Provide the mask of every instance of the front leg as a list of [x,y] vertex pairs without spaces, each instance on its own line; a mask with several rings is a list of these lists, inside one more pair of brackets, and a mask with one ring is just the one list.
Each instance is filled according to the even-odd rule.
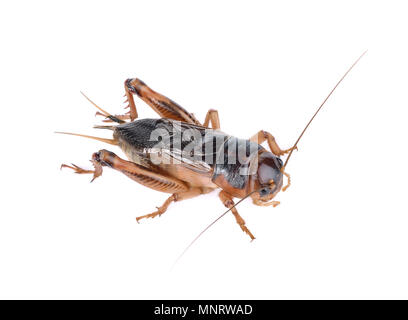
[[297,149],[297,147],[293,147],[285,150],[282,150],[278,145],[273,135],[266,131],[262,130],[250,138],[250,141],[255,142],[259,144],[261,144],[266,141],[267,141],[270,149],[273,154],[277,156],[281,156],[289,152],[293,149]]
[[233,197],[223,190],[219,193],[219,197],[222,202],[223,202],[224,206],[230,209],[234,216],[236,220],[236,221],[242,230],[243,231],[250,236],[251,240],[252,240],[256,239],[246,226],[245,223],[244,219],[240,216],[237,210],[234,206]]

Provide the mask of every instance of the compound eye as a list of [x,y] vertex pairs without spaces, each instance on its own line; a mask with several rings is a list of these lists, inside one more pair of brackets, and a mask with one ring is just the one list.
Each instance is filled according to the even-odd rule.
[[268,193],[269,195],[269,188],[265,188],[267,187],[263,188],[259,191],[260,196],[263,197],[267,195]]

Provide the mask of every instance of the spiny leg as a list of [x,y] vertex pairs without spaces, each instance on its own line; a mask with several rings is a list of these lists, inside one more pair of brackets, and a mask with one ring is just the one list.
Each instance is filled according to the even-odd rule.
[[95,115],[98,115],[103,116],[107,119],[103,120],[106,122],[110,122],[125,123],[125,121],[127,117],[127,115],[112,115],[107,112],[104,110],[94,102],[87,96],[82,92],[80,93],[94,106],[99,110]]
[[[130,114],[126,113],[121,115],[116,114],[112,116],[114,118],[122,121],[124,122],[122,123],[127,122],[127,120],[130,120]],[[113,120],[109,117],[108,117],[104,114],[100,112],[96,112],[95,116],[102,116],[106,118],[103,120],[102,121],[107,123],[118,122],[118,121]]]
[[207,113],[203,124],[204,127],[209,127],[210,121],[213,129],[220,129],[220,122],[219,118],[218,111],[214,109],[210,109]]
[[160,207],[156,207],[157,209],[156,211],[150,214],[145,215],[137,217],[136,216],[136,220],[139,224],[139,220],[146,218],[153,218],[157,216],[162,216],[160,215],[167,211],[168,206],[173,202],[176,201],[175,196],[175,194],[172,194]]
[[101,165],[97,162],[93,160],[91,160],[92,163],[95,169],[93,170],[87,170],[80,167],[74,164],[72,164],[72,166],[64,164],[61,165],[60,169],[65,168],[69,168],[73,170],[74,170],[75,173],[80,174],[92,174],[94,175],[91,181],[92,182],[98,177],[102,175],[103,170]]
[[89,174],[94,173],[94,170],[89,170],[81,168],[78,166],[72,163],[70,167],[70,165],[62,164],[60,168],[60,169],[65,168],[69,168],[73,170],[74,170],[75,173],[80,174]]
[[124,87],[125,85],[125,95],[124,95],[126,98],[125,103],[128,102],[128,104],[125,108],[129,108],[129,116],[131,121],[136,120],[134,119],[138,118],[138,115],[136,107],[134,100],[133,94],[135,90],[134,91],[132,87],[128,78],[125,82]]
[[189,187],[181,180],[171,177],[165,175],[156,171],[154,167],[143,166],[127,160],[122,159],[112,152],[103,149],[93,154],[92,159],[102,166],[106,166],[121,172],[133,180],[141,184],[154,190],[169,193],[181,192],[189,190]]
[[147,218],[153,218],[157,216],[161,216],[167,209],[169,205],[173,202],[181,201],[184,200],[192,198],[208,192],[212,191],[212,189],[205,188],[201,188],[193,187],[188,190],[188,191],[176,193],[172,194],[163,204],[163,205],[159,207],[158,206],[156,211],[150,214],[140,216],[136,218],[137,222],[142,219]]
[[[262,130],[259,131],[259,132],[250,138],[250,141],[255,142],[259,144],[261,144],[266,141],[268,142],[269,147],[273,154],[277,156],[281,156],[289,152],[293,149],[293,147],[285,150],[282,150],[278,145],[274,137],[269,132]],[[297,149],[297,147],[294,148]]]
[[250,236],[251,240],[252,240],[256,239],[246,226],[245,223],[244,219],[240,216],[237,210],[234,206],[233,197],[224,191],[224,190],[219,193],[219,197],[222,202],[223,202],[224,206],[230,209],[234,216],[236,220],[236,221],[242,230],[244,232]]
[[150,88],[142,81],[136,78],[132,78],[125,81],[125,88],[127,100],[129,103],[131,122],[138,117],[134,100],[133,94],[137,95],[153,109],[157,113],[163,118],[167,118],[175,120],[183,121],[188,123],[200,125],[199,121],[189,112],[175,102],[168,98],[154,91]]
[[[124,108],[126,109],[132,106],[129,111],[128,111],[124,114],[118,115],[114,115],[115,118],[123,121],[124,122],[130,121],[130,122],[134,120],[138,117],[134,101],[132,94],[128,91],[126,90],[124,97],[127,99],[123,102],[126,103],[130,103]],[[114,122],[114,120],[113,120],[108,117],[102,121],[105,122]],[[106,116],[102,113],[97,111],[96,115],[102,116]]]
[[71,166],[64,164],[60,168],[66,167],[72,169],[77,173],[81,174],[94,173],[95,177],[102,175],[102,167],[106,166],[112,168],[121,172],[133,180],[145,186],[158,191],[170,193],[181,192],[189,190],[189,187],[181,180],[171,177],[166,176],[156,171],[151,167],[144,166],[122,159],[112,152],[102,149],[92,155],[92,162],[96,170],[87,170],[75,165]]

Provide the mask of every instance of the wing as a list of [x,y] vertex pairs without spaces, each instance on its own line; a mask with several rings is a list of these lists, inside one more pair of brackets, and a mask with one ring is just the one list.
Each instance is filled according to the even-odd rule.
[[182,166],[195,172],[202,174],[208,174],[212,173],[217,157],[218,151],[229,138],[229,136],[217,130],[209,129],[205,127],[184,122],[167,119],[140,119],[133,122],[120,125],[115,128],[115,134],[121,147],[131,160],[146,166],[146,165],[159,166],[161,163]]

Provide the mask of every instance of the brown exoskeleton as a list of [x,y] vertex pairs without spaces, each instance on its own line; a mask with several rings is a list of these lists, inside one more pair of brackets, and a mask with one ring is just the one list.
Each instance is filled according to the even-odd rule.
[[[115,122],[119,125],[94,126],[98,128],[113,130],[113,139],[108,139],[79,135],[119,146],[126,155],[128,161],[107,150],[100,150],[92,155],[93,170],[86,170],[74,165],[61,165],[72,169],[77,173],[88,173],[94,175],[93,180],[102,174],[102,167],[109,167],[119,171],[140,184],[155,190],[171,194],[169,198],[153,213],[137,217],[137,221],[146,218],[153,218],[164,213],[172,202],[180,201],[220,189],[219,197],[224,205],[233,213],[241,229],[253,239],[255,238],[246,226],[245,222],[236,209],[233,198],[243,199],[250,196],[254,204],[260,206],[277,206],[280,202],[272,200],[280,190],[285,191],[290,184],[290,177],[285,171],[286,164],[308,126],[338,85],[362,56],[361,55],[335,86],[311,119],[292,148],[284,150],[280,148],[271,134],[262,130],[247,140],[238,139],[220,131],[220,122],[217,110],[209,110],[202,124],[190,113],[173,101],[151,89],[139,79],[129,79],[125,81],[125,95],[129,104],[129,112],[124,115],[111,115],[92,102],[101,111],[97,114],[107,117],[103,122]],[[135,94],[149,105],[160,117],[160,119],[139,119],[134,100]],[[283,176],[288,177],[288,184],[283,186]],[[279,157],[289,153],[285,163]],[[260,145],[266,140],[269,150]]]

